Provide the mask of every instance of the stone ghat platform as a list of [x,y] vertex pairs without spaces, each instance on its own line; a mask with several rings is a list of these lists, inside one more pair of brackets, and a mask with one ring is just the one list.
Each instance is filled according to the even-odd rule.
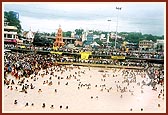
[[57,62],[54,64],[63,65],[68,65],[81,66],[94,67],[99,67],[103,68],[101,67],[108,68],[116,68],[129,69],[144,69],[144,67],[131,66],[127,66],[113,65],[101,64],[97,64],[83,63],[79,63],[65,62]]

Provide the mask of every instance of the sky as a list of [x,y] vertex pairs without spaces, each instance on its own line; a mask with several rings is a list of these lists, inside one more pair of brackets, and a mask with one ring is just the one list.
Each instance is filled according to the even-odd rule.
[[[60,24],[63,31],[74,31],[75,29],[94,30],[111,31],[116,32],[116,30],[119,32],[140,32],[144,34],[148,34],[159,35],[159,36],[164,35],[165,27],[165,3],[163,2],[152,3],[152,2],[148,3],[128,2],[119,2],[121,3],[113,2],[75,2],[64,2],[42,3],[44,2],[36,3],[16,3],[4,2],[3,5],[4,11],[14,11],[19,13],[19,19],[21,23],[23,30],[27,31],[31,29],[32,31],[49,32],[47,33],[56,32]],[[121,10],[117,10],[116,7],[121,7]],[[118,26],[116,25],[118,21]]]

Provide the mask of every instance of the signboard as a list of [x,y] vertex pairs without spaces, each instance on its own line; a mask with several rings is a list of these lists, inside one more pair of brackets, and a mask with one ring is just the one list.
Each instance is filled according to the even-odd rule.
[[53,46],[53,50],[57,50],[59,48],[57,46]]
[[112,59],[125,59],[125,56],[111,56]]
[[91,52],[80,52],[81,56],[81,60],[87,60],[90,54],[91,55],[93,54]]

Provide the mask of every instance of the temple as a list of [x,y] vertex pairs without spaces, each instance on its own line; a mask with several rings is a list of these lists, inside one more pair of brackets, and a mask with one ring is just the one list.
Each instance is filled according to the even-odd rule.
[[56,39],[54,43],[54,47],[59,47],[64,46],[64,44],[62,34],[62,30],[60,25],[56,35]]

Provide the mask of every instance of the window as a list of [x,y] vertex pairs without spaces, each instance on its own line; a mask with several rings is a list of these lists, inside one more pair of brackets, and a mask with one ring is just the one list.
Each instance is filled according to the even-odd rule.
[[8,35],[4,34],[4,38],[8,37],[6,36]]
[[13,38],[16,38],[16,35],[13,35]]
[[13,37],[12,34],[7,34],[7,38],[12,38]]

